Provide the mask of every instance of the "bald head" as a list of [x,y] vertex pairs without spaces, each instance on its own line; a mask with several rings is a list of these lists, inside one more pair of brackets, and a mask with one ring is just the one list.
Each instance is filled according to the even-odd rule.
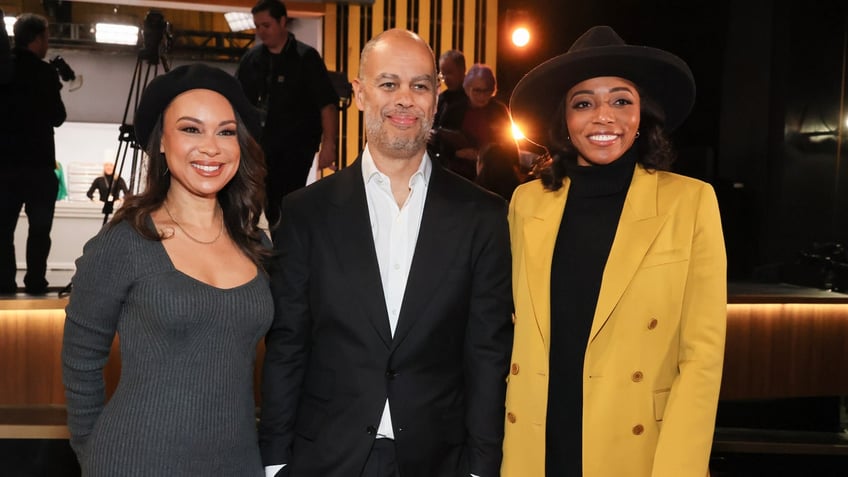
[[426,149],[427,135],[432,125],[436,105],[437,83],[434,55],[429,46],[416,34],[407,30],[392,29],[379,34],[367,43],[362,52],[359,73],[353,84],[357,107],[364,113],[365,130],[369,148],[378,168],[395,159],[406,161],[406,165],[414,169],[416,161],[420,161]]
[[375,50],[386,54],[390,54],[394,51],[409,51],[409,49],[421,49],[426,51],[432,61],[434,77],[435,78],[436,67],[434,54],[431,48],[422,38],[412,31],[401,29],[389,29],[380,33],[367,42],[362,51],[360,58],[359,79],[363,79],[363,72],[366,70],[369,58]]

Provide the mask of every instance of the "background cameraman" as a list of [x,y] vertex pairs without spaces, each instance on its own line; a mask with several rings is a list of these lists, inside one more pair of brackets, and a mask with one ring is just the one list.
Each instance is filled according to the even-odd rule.
[[[12,75],[11,58],[11,48],[9,39],[4,25],[0,30],[0,85],[4,85],[10,80]],[[0,7],[0,19],[4,19],[5,15],[4,11]]]
[[14,244],[14,233],[20,211],[24,204],[29,224],[26,252],[27,270],[24,279],[25,290],[28,294],[41,295],[47,293],[46,266],[51,243],[50,236],[58,188],[58,180],[55,171],[54,127],[60,126],[66,118],[66,111],[60,95],[61,86],[56,69],[44,61],[48,47],[47,19],[36,14],[22,14],[14,25],[15,46],[12,51],[13,76],[10,83],[0,86],[0,100],[5,110],[0,125],[0,148],[4,149],[0,161],[0,294],[12,294],[16,292],[16,266]]

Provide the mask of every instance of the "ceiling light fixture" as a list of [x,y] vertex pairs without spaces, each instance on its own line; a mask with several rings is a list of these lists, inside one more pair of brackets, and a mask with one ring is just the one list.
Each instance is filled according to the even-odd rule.
[[138,39],[139,28],[136,26],[120,24],[100,23],[95,24],[95,40],[99,43],[106,43],[128,45],[137,45]]
[[232,32],[237,32],[254,29],[255,26],[252,14],[248,12],[226,12],[224,15]]

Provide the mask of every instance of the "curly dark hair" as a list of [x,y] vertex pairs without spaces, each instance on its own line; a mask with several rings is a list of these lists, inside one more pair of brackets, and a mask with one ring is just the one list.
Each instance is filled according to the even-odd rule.
[[[639,137],[634,144],[637,149],[637,162],[650,171],[663,170],[669,170],[676,157],[673,146],[664,128],[664,115],[661,108],[653,101],[642,95],[640,118]],[[564,97],[555,113],[554,120],[549,131],[549,135],[553,149],[549,160],[541,161],[543,165],[538,173],[545,188],[552,191],[560,189],[567,174],[565,165],[567,161],[577,161],[578,152],[571,142],[565,120],[564,122],[566,102]]]
[[[224,222],[228,232],[237,247],[258,266],[263,267],[264,261],[271,253],[263,242],[263,233],[258,225],[265,198],[264,182],[266,174],[265,158],[262,149],[252,137],[241,118],[236,111],[237,134],[240,151],[240,162],[237,173],[216,196],[222,209]],[[114,224],[125,220],[141,235],[151,240],[160,241],[165,237],[147,226],[146,219],[163,204],[171,184],[171,176],[168,170],[165,155],[160,152],[164,112],[159,116],[151,133],[147,150],[151,152],[147,162],[147,172],[144,191],[138,194],[132,194],[127,196],[122,206],[113,217],[109,224]]]

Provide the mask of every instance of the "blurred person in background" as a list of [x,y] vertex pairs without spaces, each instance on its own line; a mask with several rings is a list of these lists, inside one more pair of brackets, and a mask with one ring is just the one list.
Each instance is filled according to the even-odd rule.
[[463,85],[466,69],[466,60],[464,55],[461,51],[453,49],[445,52],[440,56],[438,64],[439,78],[445,89],[439,93],[436,112],[433,121],[433,125],[428,138],[428,152],[433,161],[446,167],[449,155],[453,151],[443,150],[443,145],[438,139],[438,130],[441,126],[446,111],[452,107],[458,107],[468,101]]
[[476,176],[476,163],[481,150],[491,144],[496,143],[516,145],[512,135],[511,120],[507,106],[493,97],[497,92],[497,84],[493,70],[485,64],[475,64],[468,70],[463,81],[463,88],[468,98],[468,102],[455,104],[446,110],[440,128],[437,133],[439,140],[445,144],[443,150],[447,149],[447,167],[465,178],[473,181]]
[[59,182],[55,172],[56,165],[54,137],[54,128],[59,127],[66,120],[66,112],[60,93],[62,87],[56,69],[44,60],[49,46],[47,19],[34,13],[19,16],[14,26],[15,46],[12,51],[11,66],[13,70],[10,80],[0,87],[0,117],[0,141],[4,149],[0,158],[0,294],[13,294],[17,291],[14,234],[21,209],[26,213],[29,226],[26,245],[26,272],[24,278],[25,293],[32,295],[43,295],[48,292],[47,261],[51,245],[51,232]]

